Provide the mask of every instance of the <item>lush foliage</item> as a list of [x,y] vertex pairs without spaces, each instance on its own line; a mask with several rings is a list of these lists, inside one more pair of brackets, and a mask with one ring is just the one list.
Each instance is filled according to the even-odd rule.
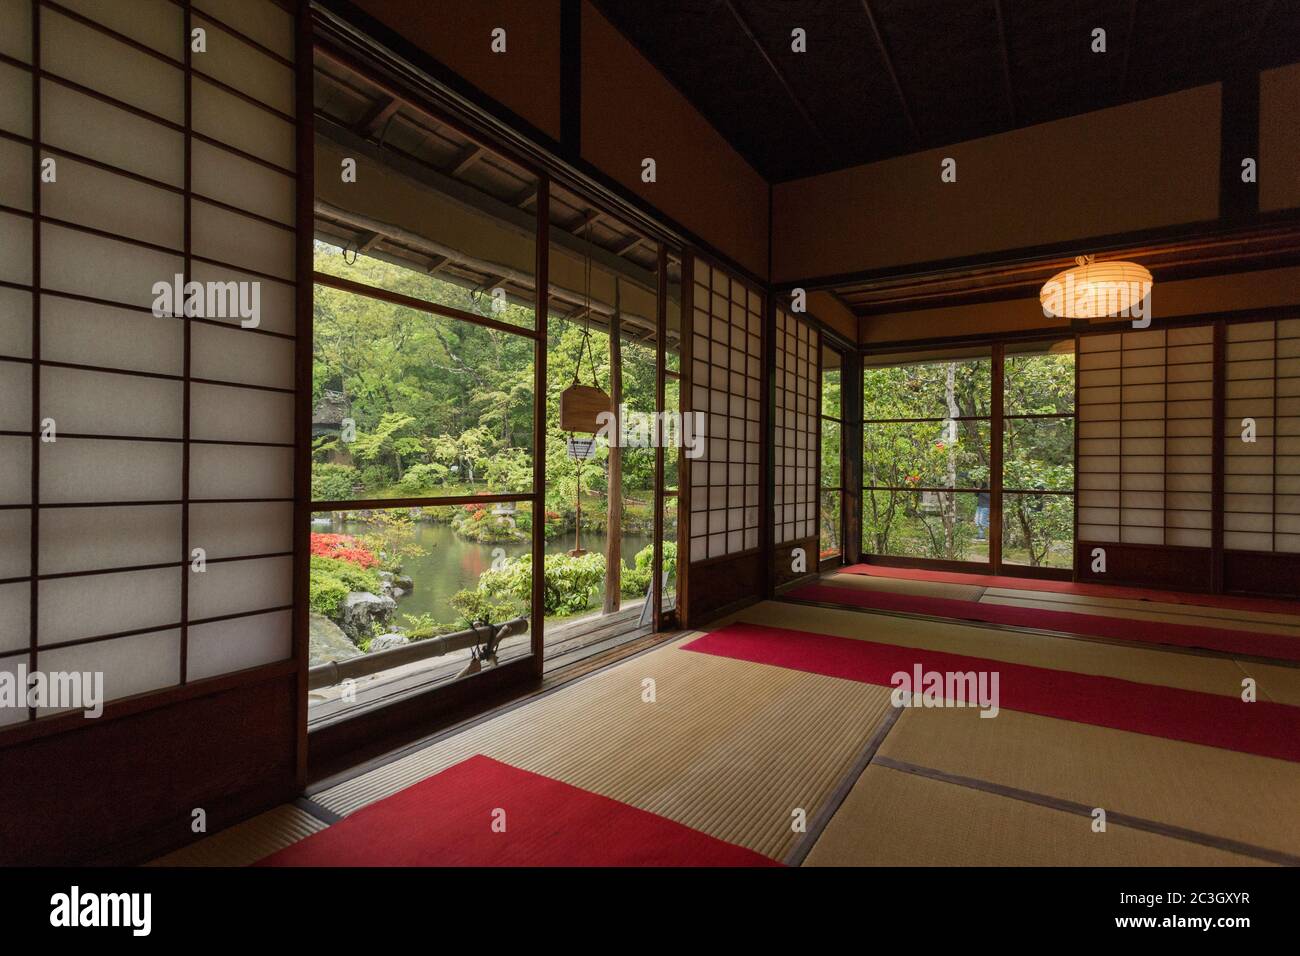
[[[422,555],[414,540],[413,520],[446,522],[459,538],[491,546],[528,541],[538,516],[549,541],[575,532],[577,501],[581,496],[581,534],[601,533],[614,521],[628,534],[649,533],[653,526],[654,449],[624,448],[619,455],[623,509],[610,516],[611,451],[600,441],[593,458],[579,462],[567,456],[567,434],[559,428],[560,395],[576,380],[611,391],[610,341],[606,332],[552,314],[545,343],[548,371],[545,393],[538,393],[534,373],[534,342],[530,337],[321,285],[314,295],[313,394],[312,496],[316,500],[468,498],[481,494],[519,494],[533,491],[535,468],[545,468],[545,501],[516,508],[472,501],[417,509],[369,510],[357,516],[365,528],[348,545],[365,566],[398,573],[404,559]],[[497,324],[527,330],[536,324],[532,307],[512,302],[495,309],[489,293],[363,255],[344,257],[338,247],[316,243],[315,269],[373,287],[490,318]],[[547,615],[569,615],[590,608],[604,583],[604,555],[548,555],[543,572]],[[477,589],[457,593],[449,602],[463,621],[499,615],[505,600],[527,609],[533,568],[527,555],[481,575]],[[653,347],[626,335],[622,342],[621,403],[631,412],[648,413],[655,409],[655,353]],[[414,640],[451,627],[444,610],[436,622],[429,613],[409,621],[405,631]],[[546,461],[534,461],[534,409],[545,403]],[[638,555],[622,580],[643,592],[650,579],[649,559]],[[337,596],[322,579],[322,601],[337,606]],[[667,407],[679,407],[675,382],[667,390]]]
[[320,462],[313,465],[312,474],[312,499],[318,501],[342,501],[354,498],[354,486],[359,480],[359,471],[351,466]]
[[491,594],[482,589],[464,589],[451,596],[449,603],[461,616],[465,627],[473,627],[494,624],[502,624],[523,614],[528,603],[522,603],[511,594]]
[[[629,597],[642,597],[648,592],[653,575],[653,543],[639,551],[634,557],[632,567],[625,566],[621,573],[621,590],[623,595]],[[663,546],[663,571],[669,581],[674,580],[677,566],[677,553],[675,541],[664,541]]]
[[451,519],[452,528],[464,538],[485,543],[528,540],[531,521],[519,519],[528,513],[524,511],[510,512],[509,505],[502,508],[503,513],[498,513],[497,506],[485,503],[471,503],[459,507]]
[[[544,562],[544,610],[546,615],[566,615],[584,610],[590,606],[593,597],[603,582],[605,571],[605,557],[601,554],[594,552],[575,557],[563,553],[546,555]],[[501,568],[488,570],[480,576],[479,588],[490,597],[510,596],[527,606],[531,598],[532,560],[531,555],[524,555],[506,562]]]
[[[1068,418],[1008,418],[1004,431],[1004,488],[1025,491],[1071,490],[1074,486],[1073,450],[1074,446],[1073,420]],[[1004,559],[1031,565],[1070,566],[1075,502],[1069,495],[1031,494],[1003,494]],[[1053,415],[1074,410],[1074,358],[1073,354],[1049,355],[1009,355],[1006,360],[1004,401],[1007,415]]]
[[[864,449],[863,548],[870,553],[981,561],[987,553],[987,523],[991,466],[990,415],[992,387],[990,360],[976,359],[866,368],[864,375]],[[1003,486],[1008,491],[1046,492],[1073,489],[1073,437],[1070,419],[1009,417],[1004,422]],[[1011,563],[1069,565],[1074,505],[1068,496],[1007,493],[1003,497],[1003,559]],[[1009,355],[1004,368],[1004,415],[1019,416],[1069,413],[1073,408],[1074,355],[1027,353]]]
[[[532,419],[535,394],[532,339],[505,331],[446,318],[320,285],[314,295],[313,407],[341,393],[356,435],[322,434],[313,443],[313,497],[317,500],[530,492],[533,485]],[[581,485],[584,528],[600,529],[605,524],[610,450],[600,442],[593,458],[579,463],[567,455],[567,434],[559,428],[559,398],[578,373],[581,382],[610,391],[610,342],[606,333],[554,315],[548,321],[546,486],[547,536],[573,529],[576,499]],[[494,312],[486,295],[364,255],[345,262],[339,249],[317,242],[315,268],[375,287],[433,301],[526,329],[533,325],[532,310],[514,303]],[[655,353],[640,341],[622,341],[622,401],[629,411],[649,413],[655,408]],[[650,500],[655,456],[652,449],[624,448],[621,455],[622,487],[628,503],[625,531],[641,531],[636,502]],[[512,540],[509,534],[476,526],[465,526],[466,537],[484,541]],[[676,388],[668,390],[668,408],[677,408]]]
[[336,619],[348,594],[353,591],[365,591],[376,593],[382,588],[378,573],[372,568],[364,567],[346,559],[321,556],[314,551],[310,560],[309,585],[309,601],[312,611]]
[[[323,401],[326,390],[344,393],[348,414],[355,424],[354,440],[346,441],[344,434],[319,436],[313,447],[313,475],[329,464],[356,467],[367,496],[434,494],[450,479],[483,487],[485,466],[500,455],[524,453],[531,443],[533,395],[533,342],[529,338],[321,286],[314,291],[313,405]],[[493,312],[480,293],[363,255],[346,266],[338,249],[317,243],[316,267],[366,284],[494,317],[511,325],[532,326],[531,309],[506,304],[504,315]]]

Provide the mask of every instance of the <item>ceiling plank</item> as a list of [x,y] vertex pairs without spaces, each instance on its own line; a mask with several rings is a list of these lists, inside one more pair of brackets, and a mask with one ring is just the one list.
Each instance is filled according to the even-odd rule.
[[1130,0],[1127,30],[1124,40],[1124,49],[1118,86],[1118,92],[1115,98],[1116,102],[1122,102],[1125,97],[1129,64],[1131,60],[1131,53],[1136,40],[1135,31],[1136,26],[1137,4],[1138,0]]
[[578,219],[575,223],[568,227],[568,231],[574,235],[579,235],[590,226],[593,226],[603,219],[605,215],[603,211],[596,209],[590,209]]
[[1009,128],[1015,128],[1017,114],[1014,87],[1012,83],[1009,55],[1009,46],[1007,38],[1006,23],[1002,8],[1002,0],[993,0],[996,24],[998,35],[1004,87],[1009,117]]
[[633,249],[640,245],[644,241],[644,237],[637,235],[632,238],[622,245],[613,250],[616,255],[621,256],[625,255]]
[[486,151],[484,147],[476,144],[471,144],[457,161],[450,171],[450,175],[454,177],[459,177],[471,166],[483,156]]
[[874,40],[885,65],[914,141],[919,145],[922,141],[921,134],[902,86],[886,43],[869,0],[861,0],[861,5],[867,17]]
[[397,111],[403,103],[399,98],[391,98],[386,101],[377,102],[368,112],[357,125],[358,132],[367,137],[373,135],[379,131]]
[[1248,42],[1243,44],[1242,52],[1248,55],[1263,38],[1267,24],[1276,5],[1276,0],[1266,0],[1260,5],[1254,28],[1250,32]]
[[838,163],[844,162],[843,158],[812,117],[789,83],[783,72],[767,51],[732,0],[723,0],[724,4],[749,40],[758,51],[808,128],[820,142],[831,159]]

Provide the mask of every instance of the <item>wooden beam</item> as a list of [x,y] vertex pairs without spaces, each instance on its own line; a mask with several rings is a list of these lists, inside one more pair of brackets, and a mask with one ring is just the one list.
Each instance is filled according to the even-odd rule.
[[623,256],[638,246],[644,241],[644,237],[638,235],[625,243],[614,250],[615,254],[619,256]]
[[[354,132],[317,113],[315,117],[315,131],[344,149],[358,151],[349,155],[364,155],[424,188],[432,188],[444,197],[479,214],[485,213],[530,237],[535,234],[536,217],[532,211],[520,208],[535,200],[536,188],[529,186],[512,198],[500,199],[490,196],[468,182],[451,177],[443,170],[358,137]],[[566,230],[557,230],[550,233],[555,245],[614,272],[618,272],[644,289],[653,290],[656,281],[652,272],[628,259],[621,259],[605,248],[586,241]]]
[[569,231],[576,236],[580,235],[582,231],[594,225],[604,218],[605,214],[602,210],[590,209],[581,217],[579,221],[569,228]]
[[357,251],[358,255],[368,254],[383,238],[382,234],[378,232],[372,232],[364,241],[359,244]]
[[[607,614],[618,612],[621,603],[622,531],[621,524],[623,508],[621,450],[617,443],[618,434],[616,430],[610,445],[608,463],[606,572],[603,612]],[[609,322],[609,343],[611,402],[612,409],[617,415],[621,401],[621,281],[615,276],[614,310]]]
[[[657,631],[665,629],[664,597],[665,585],[663,542],[665,512],[668,507],[677,508],[679,500],[665,496],[665,447],[660,423],[655,428],[655,455],[652,497],[652,573],[651,604],[653,628]],[[656,326],[653,344],[655,351],[655,411],[666,410],[666,345],[668,288],[668,262],[666,246],[661,242],[657,244],[657,267]],[[679,455],[678,448],[673,448],[672,455]]]
[[870,4],[870,0],[861,0],[861,4],[867,18],[876,45],[885,65],[906,120],[915,142],[921,143],[921,135],[895,68],[886,43]]
[[402,101],[396,97],[383,102],[376,103],[358,123],[356,129],[364,136],[371,136],[378,132],[391,118],[401,106]]
[[485,148],[476,144],[471,144],[454,165],[449,172],[454,177],[458,177],[464,173],[467,169],[480,159],[486,152]]

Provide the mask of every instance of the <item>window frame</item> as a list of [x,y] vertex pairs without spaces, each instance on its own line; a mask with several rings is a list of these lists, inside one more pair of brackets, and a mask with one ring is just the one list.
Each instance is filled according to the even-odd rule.
[[[867,494],[883,491],[989,495],[988,557],[984,560],[947,559],[913,555],[880,555],[868,549],[863,521],[857,526],[862,562],[889,566],[959,570],[998,575],[1063,579],[1073,579],[1076,531],[1072,531],[1070,566],[1065,568],[1006,563],[1002,555],[1003,497],[1008,494],[1046,494],[1068,496],[1074,502],[1071,526],[1077,529],[1077,464],[1078,430],[1077,394],[1071,413],[1005,413],[1005,365],[1009,345],[1071,341],[1078,356],[1077,335],[1066,331],[975,345],[952,344],[861,349],[863,379],[872,366],[889,367],[889,355],[929,363],[964,357],[989,360],[990,370],[989,414],[954,416],[953,421],[988,422],[990,473],[986,487],[904,487],[869,483],[865,468],[868,430],[871,425],[913,423],[943,423],[948,417],[872,418],[867,416],[865,383],[862,391],[861,450],[864,463],[861,492],[861,511],[865,518]],[[1073,480],[1070,489],[1041,491],[1004,487],[1004,441],[1007,421],[1026,419],[1068,419],[1074,422]],[[1078,364],[1075,368],[1076,392]]]

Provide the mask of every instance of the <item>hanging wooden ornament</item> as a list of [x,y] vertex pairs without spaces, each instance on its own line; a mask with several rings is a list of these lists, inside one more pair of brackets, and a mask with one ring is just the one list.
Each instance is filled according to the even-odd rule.
[[562,392],[560,399],[560,409],[561,429],[567,432],[586,433],[595,434],[600,427],[599,414],[611,411],[611,398],[599,388],[578,384],[573,384]]

